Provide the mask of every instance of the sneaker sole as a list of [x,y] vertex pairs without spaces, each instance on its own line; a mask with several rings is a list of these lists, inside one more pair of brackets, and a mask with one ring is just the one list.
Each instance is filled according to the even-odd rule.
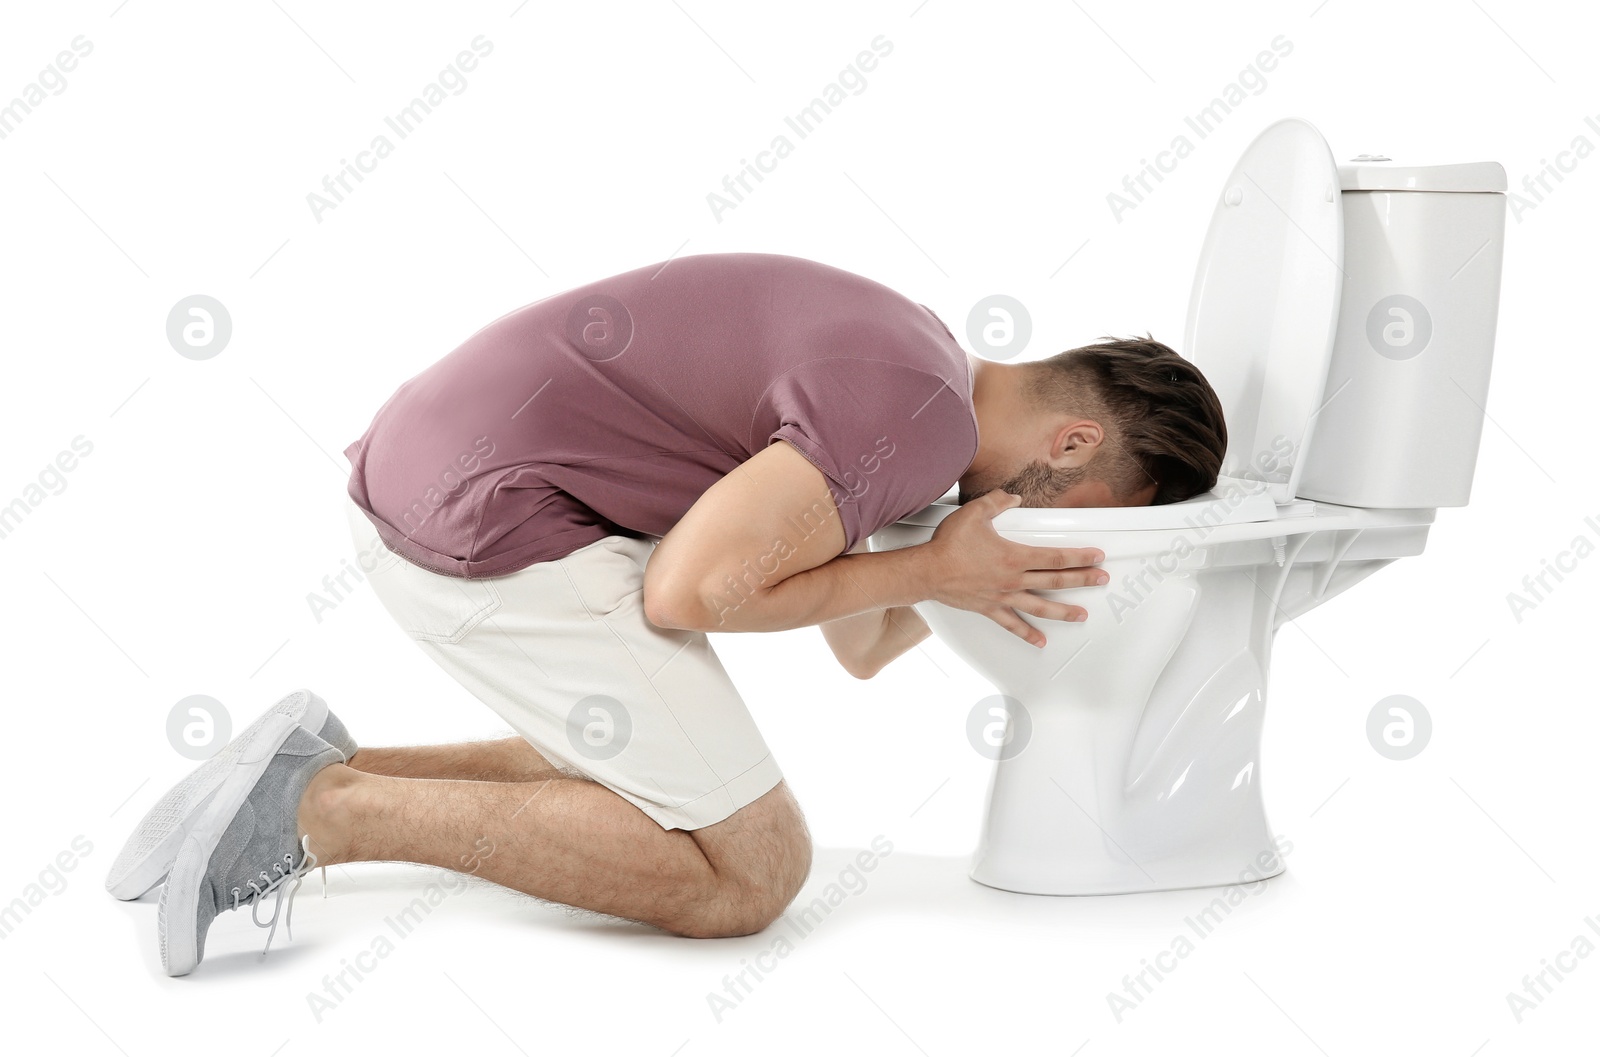
[[113,863],[106,882],[106,889],[118,900],[136,900],[166,877],[183,843],[185,825],[200,812],[228,776],[242,746],[250,742],[275,717],[289,716],[313,733],[319,735],[328,715],[328,705],[317,695],[308,690],[299,690],[282,699],[213,758],[205,762],[161,799],[141,821]]
[[284,743],[299,724],[292,716],[273,712],[252,729],[252,737],[241,745],[240,751],[209,802],[184,837],[161,891],[158,910],[158,934],[162,964],[169,976],[184,976],[199,963],[198,904],[209,863],[219,841]]

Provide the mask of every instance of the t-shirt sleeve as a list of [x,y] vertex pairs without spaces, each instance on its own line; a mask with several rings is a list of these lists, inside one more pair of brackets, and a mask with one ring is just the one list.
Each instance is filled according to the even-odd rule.
[[946,379],[928,371],[888,361],[840,357],[812,360],[787,372],[774,383],[766,398],[780,423],[766,441],[787,440],[823,472],[841,518],[848,550],[866,537],[939,499],[967,469],[977,451],[977,428],[966,392],[966,373]]

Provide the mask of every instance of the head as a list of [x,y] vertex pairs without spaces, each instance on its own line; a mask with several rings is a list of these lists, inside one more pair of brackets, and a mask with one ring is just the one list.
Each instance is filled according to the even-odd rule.
[[1168,346],[1149,338],[1106,339],[1041,360],[1016,364],[976,361],[973,396],[980,430],[980,453],[958,484],[962,504],[996,488],[1021,496],[1023,506],[1048,507],[1160,505],[1190,498],[1214,488],[1226,449],[1226,429],[1220,401],[1200,371]]

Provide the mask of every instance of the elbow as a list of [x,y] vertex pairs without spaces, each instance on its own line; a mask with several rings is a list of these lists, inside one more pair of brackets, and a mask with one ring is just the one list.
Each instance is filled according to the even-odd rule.
[[881,666],[870,666],[858,663],[844,665],[846,672],[856,679],[864,681],[872,679],[881,670]]
[[864,681],[872,678],[882,670],[885,662],[874,660],[869,654],[862,652],[842,651],[835,647],[835,657],[842,669],[853,678]]
[[740,594],[734,599],[708,581],[678,573],[652,579],[647,569],[643,587],[643,611],[647,620],[659,628],[703,632],[731,632],[780,630],[769,622],[762,594]]
[[660,590],[652,591],[647,588],[644,593],[643,608],[646,619],[656,627],[668,630],[701,630],[691,616],[697,607],[693,603],[693,598],[685,599]]
[[704,632],[719,629],[717,622],[712,620],[704,601],[697,592],[665,584],[653,584],[647,581],[643,593],[643,608],[646,619],[652,624],[662,629]]

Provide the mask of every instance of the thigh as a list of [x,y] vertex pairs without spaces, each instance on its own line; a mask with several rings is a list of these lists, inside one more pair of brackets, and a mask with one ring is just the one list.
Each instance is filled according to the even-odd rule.
[[384,603],[410,621],[408,632],[430,656],[557,766],[592,779],[624,797],[663,827],[696,830],[725,820],[769,792],[782,776],[750,713],[704,634],[656,627],[643,616],[643,572],[653,545],[649,540],[616,535],[593,542],[565,556],[489,580],[442,584],[424,569],[406,573],[406,598]]

